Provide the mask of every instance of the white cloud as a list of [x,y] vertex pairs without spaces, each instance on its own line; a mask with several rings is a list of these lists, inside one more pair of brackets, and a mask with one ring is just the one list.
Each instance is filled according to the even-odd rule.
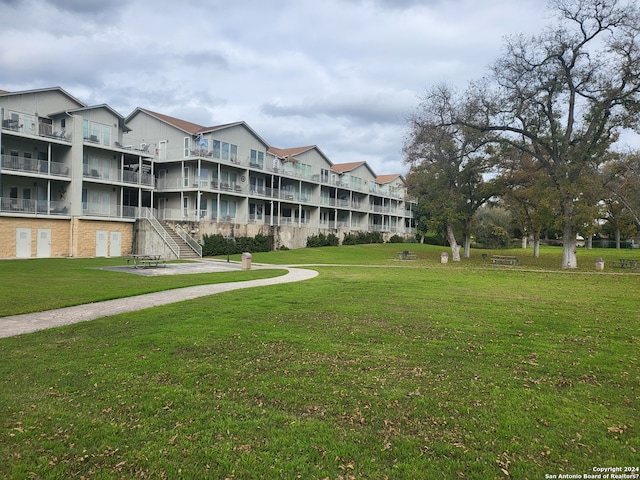
[[498,56],[504,34],[539,31],[546,20],[539,0],[329,0],[245,0],[227,1],[121,0],[106,2],[83,0],[0,0],[0,41],[6,47],[0,50],[0,89],[19,90],[59,85],[86,103],[106,103],[127,116],[137,105],[205,125],[244,120],[269,142],[279,147],[316,144],[336,163],[366,160],[377,173],[402,173],[402,146],[405,118],[428,86],[445,81],[461,86],[485,73],[487,64]]

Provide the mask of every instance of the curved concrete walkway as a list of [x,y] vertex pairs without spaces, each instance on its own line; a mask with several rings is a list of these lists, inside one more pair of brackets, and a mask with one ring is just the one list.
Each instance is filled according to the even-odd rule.
[[46,329],[144,309],[239,289],[287,283],[307,280],[317,276],[318,272],[313,270],[278,266],[272,268],[280,268],[288,270],[287,274],[278,277],[245,281],[187,287],[117,299],[40,312],[4,317],[0,317],[0,338],[9,337]]

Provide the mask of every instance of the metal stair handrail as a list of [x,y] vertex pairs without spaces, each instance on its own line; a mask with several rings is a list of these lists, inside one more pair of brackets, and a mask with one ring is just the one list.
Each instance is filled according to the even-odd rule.
[[178,245],[175,241],[166,230],[155,217],[149,207],[144,208],[145,217],[160,236],[165,243],[176,256],[177,259],[180,259],[180,249]]
[[186,232],[182,226],[176,224],[176,232],[199,257],[202,258],[202,246],[192,237]]

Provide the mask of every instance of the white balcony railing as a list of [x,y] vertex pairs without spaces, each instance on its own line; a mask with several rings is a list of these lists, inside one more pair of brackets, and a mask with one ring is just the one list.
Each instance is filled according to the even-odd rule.
[[2,129],[6,131],[41,137],[46,137],[51,139],[65,142],[69,142],[72,137],[72,131],[65,128],[55,129],[54,125],[39,118],[35,115],[22,112],[10,111],[6,111],[5,116],[2,120]]
[[52,175],[65,177],[69,177],[69,167],[63,163],[55,162],[49,162],[46,160],[40,160],[28,157],[9,155],[1,155],[1,166],[3,170],[13,171],[17,172],[34,173],[45,175]]
[[134,206],[103,204],[99,203],[83,202],[82,205],[82,211],[83,215],[90,216],[112,218],[129,218],[134,219],[138,217],[138,207]]
[[65,202],[59,201],[35,200],[4,197],[0,199],[0,211],[7,213],[39,215],[68,215],[69,211],[69,204]]
[[87,165],[83,165],[83,174],[84,178],[106,181],[121,182],[135,185],[154,186],[154,177],[150,174],[127,170],[107,169],[91,168]]

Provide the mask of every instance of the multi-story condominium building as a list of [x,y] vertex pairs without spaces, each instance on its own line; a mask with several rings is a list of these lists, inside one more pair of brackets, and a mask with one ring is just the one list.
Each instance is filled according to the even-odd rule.
[[384,236],[412,234],[412,216],[403,179],[400,175],[377,176],[365,162],[333,164],[317,146],[282,149],[272,147],[243,121],[208,128],[138,107],[126,119],[107,105],[88,106],[58,87],[13,93],[0,91],[1,134],[0,191],[0,258],[64,256],[118,256],[151,248],[173,256],[181,256],[164,228],[177,229],[198,250],[196,242],[205,234],[252,236],[260,233],[273,236],[276,246],[305,247],[307,236],[323,233],[381,232]]

